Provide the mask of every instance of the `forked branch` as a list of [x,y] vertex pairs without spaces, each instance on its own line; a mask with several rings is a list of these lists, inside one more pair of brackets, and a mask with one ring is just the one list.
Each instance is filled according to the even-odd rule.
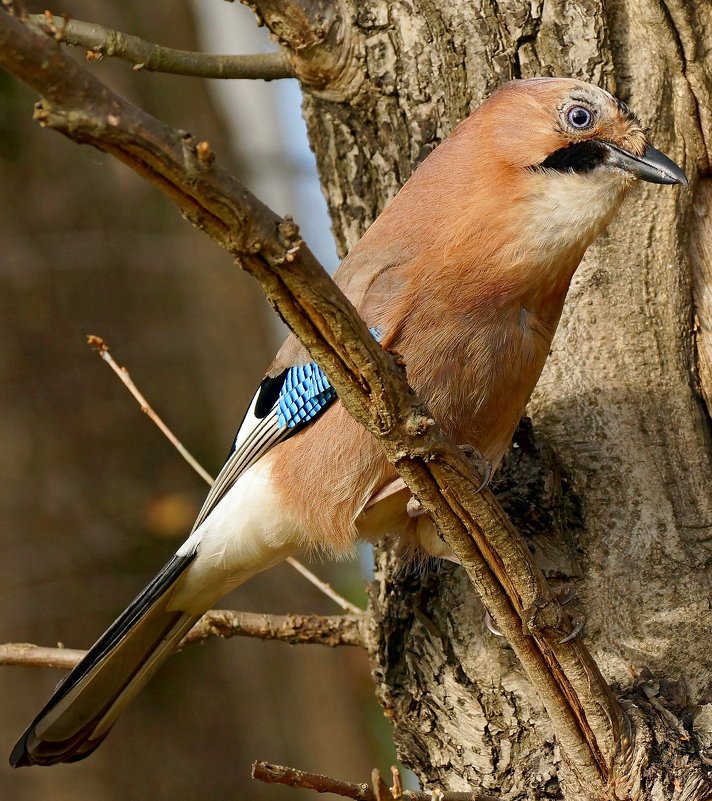
[[343,98],[355,94],[362,80],[360,62],[364,47],[353,27],[347,23],[343,0],[240,0],[254,11],[260,22],[270,30],[288,54],[296,75],[303,84],[326,95]]

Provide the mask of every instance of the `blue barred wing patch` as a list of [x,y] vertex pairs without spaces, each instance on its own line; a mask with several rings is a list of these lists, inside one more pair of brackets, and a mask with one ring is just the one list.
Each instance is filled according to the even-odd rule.
[[315,362],[288,368],[277,402],[278,428],[291,428],[311,421],[336,398],[336,392],[319,366]]
[[[294,366],[288,369],[277,400],[276,410],[278,419],[278,428],[292,428],[309,422],[319,415],[337,397],[336,392],[320,367],[316,363],[312,362],[307,364]],[[380,330],[374,326],[369,329],[376,340],[380,341],[382,337]]]

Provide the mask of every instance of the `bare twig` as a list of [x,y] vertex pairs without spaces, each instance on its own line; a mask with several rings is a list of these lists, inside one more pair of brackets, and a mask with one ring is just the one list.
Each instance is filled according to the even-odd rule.
[[[240,636],[285,642],[291,644],[319,644],[331,647],[344,646],[364,647],[363,614],[326,616],[308,615],[276,615],[220,610],[211,610],[205,614],[180,643],[179,649],[200,643],[212,637],[227,638]],[[59,647],[53,648],[24,643],[0,644],[0,665],[14,665],[72,669],[87,652],[81,650]]]
[[[263,782],[284,784],[296,788],[310,789],[322,793],[332,793],[359,801],[378,801],[378,797],[372,786],[367,783],[352,783],[339,780],[320,774],[304,771],[294,768],[277,765],[263,761],[255,761],[252,767],[252,777]],[[440,801],[500,801],[495,797],[478,793],[440,791]],[[431,801],[433,796],[432,792],[403,790],[400,798],[410,801]],[[374,781],[379,781],[379,789],[384,791],[383,801],[392,794],[380,778],[380,773],[374,769]]]
[[342,646],[364,646],[364,616],[362,612],[354,615],[338,615],[328,616],[292,614],[278,615],[231,611],[227,610],[212,610],[204,615],[184,638],[179,647],[192,645],[214,636],[225,638],[236,636],[244,636],[268,640],[276,640],[293,644],[318,644],[331,647]]
[[[175,435],[151,406],[131,378],[127,369],[116,362],[110,352],[109,346],[102,337],[92,334],[87,336],[87,342],[111,368],[138,402],[142,410],[154,423],[185,460],[210,487],[214,483],[214,479],[199,463],[178,439]],[[308,581],[348,613],[357,614],[363,614],[363,610],[352,604],[338,593],[327,583],[320,579],[300,562],[292,557],[288,557],[285,561]]]
[[88,143],[119,158],[167,194],[189,219],[230,252],[262,285],[270,301],[327,374],[347,411],[379,440],[387,456],[432,517],[439,531],[460,561],[498,628],[504,633],[545,706],[568,763],[593,797],[607,797],[627,720],[582,641],[559,642],[570,631],[570,623],[515,529],[490,491],[476,492],[482,480],[459,447],[446,436],[408,384],[396,357],[379,346],[360,317],[306,247],[292,221],[278,217],[217,164],[203,165],[193,140],[154,119],[114,93],[64,54],[49,37],[39,37],[17,20],[0,11],[0,64],[44,96],[34,116],[42,123],[79,142]]
[[77,665],[87,651],[57,647],[50,647],[40,646],[28,643],[6,643],[0,645],[0,665],[12,665],[64,669],[68,670]]
[[356,784],[338,780],[321,774],[313,773],[293,768],[277,765],[263,761],[255,761],[252,766],[252,778],[267,783],[277,783],[299,788],[310,789],[322,793],[332,793],[360,801],[376,801],[372,788],[366,783]]
[[285,53],[281,50],[269,53],[242,55],[218,55],[175,49],[152,43],[135,36],[92,23],[61,17],[56,25],[54,15],[49,11],[42,15],[30,15],[29,20],[46,33],[64,43],[88,48],[87,60],[97,60],[103,57],[115,57],[132,63],[135,70],[142,70],[219,79],[260,79],[269,80],[295,77],[293,69]]
[[178,439],[153,409],[133,381],[126,367],[120,366],[113,358],[106,342],[99,336],[91,334],[86,337],[88,343],[111,368],[138,402],[141,409],[158,428],[191,467],[208,485],[212,485],[214,480],[207,471],[203,468]]
[[287,557],[286,562],[300,573],[311,583],[348,613],[359,615],[363,615],[364,611],[350,602],[338,593],[327,583],[320,579],[304,565],[300,562],[292,557]]

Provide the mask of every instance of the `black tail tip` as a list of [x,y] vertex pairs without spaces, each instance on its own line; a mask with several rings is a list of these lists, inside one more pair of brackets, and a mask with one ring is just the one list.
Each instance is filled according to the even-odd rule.
[[9,763],[12,768],[17,768],[35,766],[46,767],[64,763],[73,763],[85,759],[101,744],[109,732],[104,732],[100,737],[88,741],[83,739],[67,740],[59,742],[44,741],[37,738],[34,733],[34,728],[30,728],[16,743],[9,757]]
[[23,736],[15,745],[9,757],[9,763],[12,768],[17,768],[29,766],[35,764],[26,746],[26,736]]

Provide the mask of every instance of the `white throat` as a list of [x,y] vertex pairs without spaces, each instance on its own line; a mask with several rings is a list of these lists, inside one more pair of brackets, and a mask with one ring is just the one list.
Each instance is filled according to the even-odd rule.
[[559,258],[574,249],[583,251],[606,226],[619,207],[633,178],[619,171],[597,169],[586,173],[562,172],[547,170],[533,174],[528,183],[529,191],[520,206],[520,223],[525,245],[530,257],[537,253],[546,260]]

